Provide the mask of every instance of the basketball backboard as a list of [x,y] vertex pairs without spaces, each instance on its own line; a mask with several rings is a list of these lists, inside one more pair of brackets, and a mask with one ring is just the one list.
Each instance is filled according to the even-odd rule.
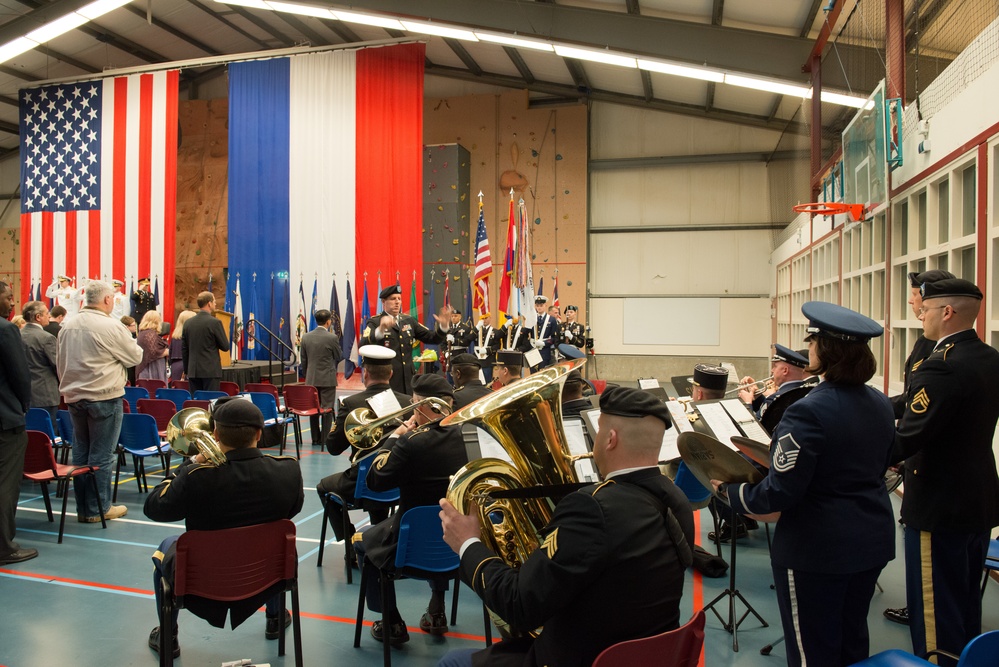
[[843,176],[844,202],[864,204],[867,218],[884,209],[888,204],[887,187],[889,170],[886,152],[885,84],[882,79],[864,107],[860,108],[842,133],[844,171]]

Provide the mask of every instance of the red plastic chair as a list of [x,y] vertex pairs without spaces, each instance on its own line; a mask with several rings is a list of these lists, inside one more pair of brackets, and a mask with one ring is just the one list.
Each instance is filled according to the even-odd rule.
[[[295,662],[299,667],[303,663],[297,573],[296,527],[292,521],[285,519],[257,525],[214,531],[187,531],[177,540],[174,582],[173,589],[164,581],[163,601],[160,610],[160,628],[170,628],[173,609],[185,608],[184,598],[189,595],[221,602],[232,602],[259,597],[277,584],[283,583],[282,608],[279,618],[284,618],[284,592],[291,591]],[[160,665],[172,665],[172,632],[160,632]],[[280,622],[278,655],[285,655],[285,626]]]
[[192,399],[190,400],[186,400],[183,404],[184,409],[193,407],[202,409],[206,410],[210,410],[211,406],[211,401],[203,400]]
[[123,400],[123,412],[126,413],[130,413],[131,411],[130,405],[127,399],[123,397],[122,402]]
[[607,380],[591,379],[589,381],[593,387],[597,395],[601,395],[606,388]]
[[686,624],[677,629],[646,638],[624,641],[609,647],[600,653],[593,663],[593,667],[630,667],[643,664],[664,664],[673,667],[697,667],[704,640],[705,615],[702,608]]
[[239,385],[237,383],[228,381],[220,381],[220,390],[224,392],[229,396],[235,396],[241,393]]
[[185,380],[172,380],[169,387],[186,390],[190,392],[190,385],[189,381]]
[[[301,422],[300,418],[332,413],[333,408],[322,408],[320,402],[317,388],[311,385],[297,384],[284,386],[284,394],[286,410],[293,416],[296,442],[301,445],[303,438]],[[313,433],[313,442],[319,441]]]
[[177,412],[176,405],[172,400],[160,399],[139,399],[137,402],[138,413],[151,415],[155,418],[160,437],[165,437],[165,433],[170,420]]
[[167,388],[167,384],[166,381],[157,379],[138,379],[135,386],[144,388],[148,391],[150,396],[155,396],[156,389],[161,388]]
[[285,406],[276,386],[268,382],[263,382],[259,383],[246,383],[244,386],[244,392],[270,393],[275,399],[279,413],[286,413],[287,411]]
[[[95,473],[99,468],[95,466],[72,466],[57,463],[48,436],[42,432],[27,430],[28,443],[25,455],[23,477],[40,484],[49,522],[54,522],[48,490],[48,483],[66,484],[76,476],[85,475],[89,477],[99,507],[103,507],[97,485]],[[69,493],[68,489],[61,494],[63,499],[58,539],[58,544],[63,542],[64,527]],[[106,529],[106,520],[101,513],[101,524]]]

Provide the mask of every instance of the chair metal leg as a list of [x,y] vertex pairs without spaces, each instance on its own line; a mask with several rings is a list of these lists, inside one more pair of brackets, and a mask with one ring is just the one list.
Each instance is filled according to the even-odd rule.
[[363,561],[361,564],[361,576],[359,588],[358,605],[355,627],[354,646],[356,648],[360,647],[360,640],[365,601],[365,591],[368,573]]
[[116,460],[115,473],[114,490],[113,488],[112,504],[116,502],[120,476],[120,471],[122,463],[122,453],[120,449]]
[[299,415],[295,415],[294,426],[295,426],[294,433],[296,452],[296,458],[301,458],[301,448],[303,441],[302,427]]
[[292,598],[292,615],[294,635],[294,641],[295,661],[296,667],[302,667],[303,661],[302,640],[300,622],[300,608],[298,584],[296,579],[292,586],[291,592]]
[[92,469],[87,475],[91,480],[97,503],[101,520],[102,528],[107,529],[107,524],[103,509],[102,511],[103,506],[98,486],[96,480],[95,471]]
[[342,518],[343,516],[342,534],[344,538],[345,577],[348,584],[352,584],[352,568],[356,555],[353,546],[352,536],[348,536],[350,523],[349,511],[344,498],[345,504],[341,506],[343,509]]
[[63,540],[65,520],[66,516],[68,497],[68,492],[63,494],[62,503],[62,507],[60,524],[57,543],[61,544]]
[[324,511],[322,521],[321,535],[317,561],[317,567],[321,567],[322,565],[326,539],[326,535],[329,518],[329,503],[334,502],[327,497],[324,506]]
[[383,655],[383,663],[384,667],[390,667],[391,663],[391,625],[389,621],[387,605],[388,594],[387,593],[387,584],[388,578],[386,572],[381,572],[379,577],[381,604],[382,608],[381,615],[382,633]]
[[42,491],[43,499],[47,514],[48,522],[54,522],[54,519],[49,495],[48,490],[47,482],[40,482],[40,486]]
[[135,476],[139,493],[145,492],[143,483],[144,481],[144,469],[143,460],[139,457],[133,454],[133,469]]
[[172,590],[165,580],[162,580],[162,601],[159,611],[159,625],[160,629],[159,644],[159,659],[160,667],[168,667],[173,664],[172,640],[173,634],[172,620],[173,610],[173,595]]
[[459,590],[461,586],[460,575],[456,573],[455,579],[453,580],[453,584],[452,606],[450,622],[452,626],[457,624],[457,614]]
[[487,647],[492,645],[492,628],[491,619],[485,603],[482,603],[482,607],[484,623],[485,642]]
[[285,656],[285,645],[286,635],[284,623],[283,621],[286,608],[286,592],[281,592],[281,604],[278,617],[279,621],[278,653],[279,656]]

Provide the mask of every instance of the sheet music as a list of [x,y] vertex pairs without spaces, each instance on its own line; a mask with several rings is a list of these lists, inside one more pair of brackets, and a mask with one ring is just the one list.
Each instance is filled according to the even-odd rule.
[[771,440],[766,431],[755,419],[744,403],[739,399],[727,399],[720,402],[725,408],[725,409],[743,432],[747,438],[769,445]]
[[638,378],[639,389],[650,389],[657,388],[661,386],[657,378]]
[[591,435],[595,439],[598,432],[598,421],[600,414],[600,409],[593,409],[591,410],[584,411],[580,414],[582,418],[587,420],[587,426]]
[[739,451],[731,442],[731,437],[742,435],[730,417],[721,403],[702,403],[695,406],[706,424],[714,434],[716,439],[734,451]]
[[729,371],[728,377],[730,382],[738,383],[740,377],[737,373],[737,371],[734,364],[727,362],[723,362],[719,365]]
[[583,430],[582,422],[574,419],[563,420],[563,427],[566,438],[569,453],[573,455],[583,455],[589,453],[589,450]]
[[680,458],[680,454],[678,449],[677,442],[679,434],[676,428],[672,428],[665,431],[658,459],[661,462],[665,462]]
[[543,357],[541,353],[536,349],[531,349],[524,354],[525,364],[530,367],[533,367],[543,362]]
[[496,439],[483,429],[477,428],[478,439],[480,452],[483,458],[496,458],[507,462],[512,465],[513,461],[509,455]]
[[675,427],[674,432],[678,434],[685,432],[689,432],[694,430],[684,410],[684,405],[678,401],[667,401],[665,404],[673,421]]
[[592,460],[588,459],[574,461],[574,467],[580,482],[598,482],[600,481],[598,473]]
[[393,391],[390,389],[380,393],[368,399],[367,403],[377,417],[380,418],[402,409]]

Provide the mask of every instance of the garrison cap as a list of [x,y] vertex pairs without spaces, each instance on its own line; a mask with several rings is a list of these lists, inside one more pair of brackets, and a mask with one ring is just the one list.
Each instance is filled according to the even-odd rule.
[[454,356],[451,360],[451,366],[471,366],[480,367],[481,365],[479,360],[476,356],[469,353],[462,353]]
[[812,301],[804,303],[801,309],[804,316],[810,321],[806,330],[806,334],[855,342],[865,342],[872,338],[878,337],[883,334],[883,327],[868,317],[849,309],[832,303],[816,301]]
[[395,351],[389,348],[377,345],[364,345],[359,348],[359,352],[362,358],[362,363],[366,366],[391,365],[393,360],[397,355]]
[[452,387],[445,378],[437,374],[425,373],[414,377],[412,384],[413,393],[423,397],[449,398],[453,398],[454,394]]
[[567,305],[564,310],[565,312],[574,311],[574,312],[578,311],[578,307],[574,305]]
[[939,280],[935,282],[924,282],[921,286],[921,295],[924,300],[947,297],[968,297],[980,300],[984,297],[979,288],[973,283],[963,279],[954,278],[950,279]]
[[264,418],[261,411],[252,401],[237,397],[227,397],[216,402],[212,411],[212,418],[215,424],[232,427],[249,426],[259,429],[264,429]]
[[728,381],[728,370],[723,367],[706,364],[699,364],[695,366],[692,382],[694,385],[709,389],[717,390],[726,388]]
[[379,293],[379,300],[385,300],[392,296],[396,294],[402,294],[400,286],[396,284],[385,288]]
[[543,295],[537,295],[534,300],[535,304],[540,304],[547,303],[548,301],[548,297]]
[[945,279],[952,279],[956,277],[950,272],[938,269],[932,269],[921,273],[911,272],[908,275],[911,288],[920,288],[923,283],[934,282]]
[[671,427],[672,423],[667,409],[664,402],[647,391],[617,386],[608,386],[601,395],[599,405],[601,413],[630,418],[640,418],[648,416],[652,416],[663,421],[667,429]]
[[803,356],[800,352],[792,350],[779,344],[774,344],[774,352],[771,361],[781,361],[800,368],[805,368],[808,364],[808,359],[807,350]]
[[516,350],[503,349],[496,352],[496,365],[515,366],[524,366],[524,354]]

